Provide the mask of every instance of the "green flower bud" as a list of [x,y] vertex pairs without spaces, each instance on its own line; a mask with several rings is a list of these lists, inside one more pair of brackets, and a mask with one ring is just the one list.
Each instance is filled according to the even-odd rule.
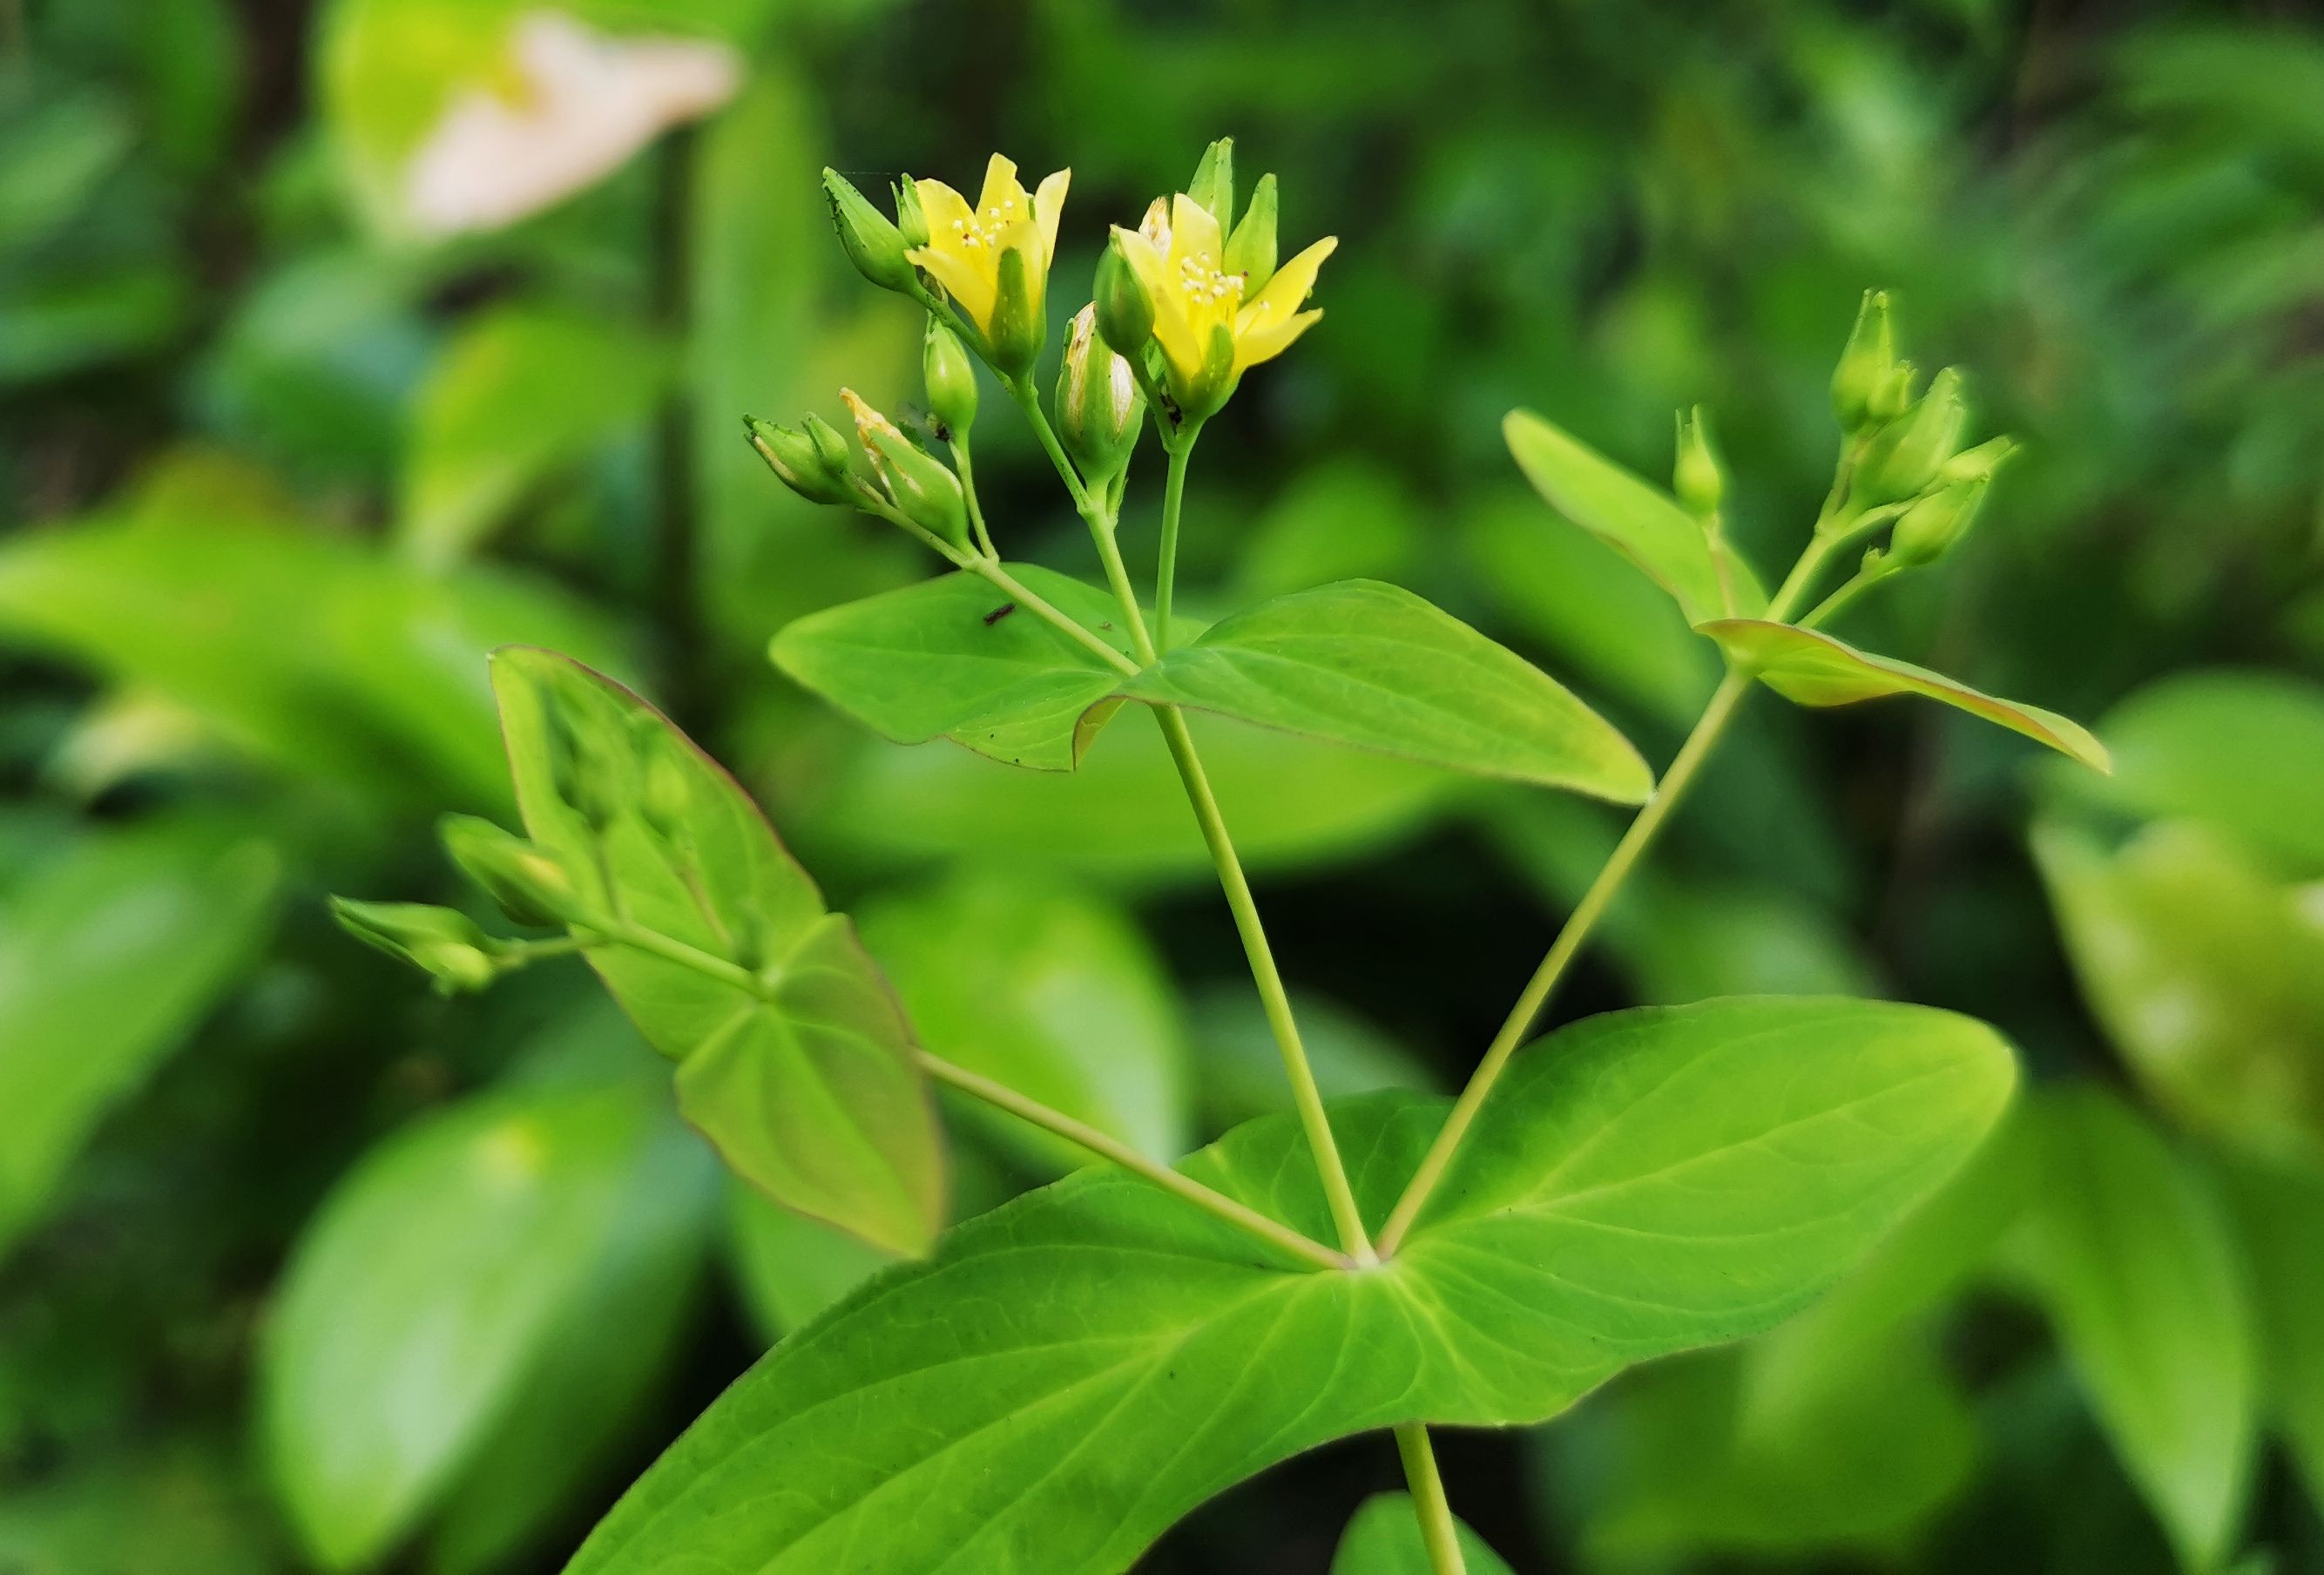
[[1914,503],[1898,520],[1891,539],[1891,554],[1901,566],[1921,566],[1936,561],[1959,543],[1975,521],[1991,481],[1989,475],[1946,483]]
[[973,362],[955,334],[936,317],[929,318],[924,345],[924,375],[930,409],[951,438],[965,438],[977,413],[979,392]]
[[1941,466],[1953,456],[1968,415],[1959,369],[1949,367],[1937,373],[1924,397],[1908,411],[1886,425],[1872,440],[1858,474],[1855,501],[1861,506],[1875,506],[1915,497],[1935,481]]
[[1132,356],[1143,354],[1153,332],[1154,308],[1144,284],[1111,240],[1101,254],[1093,288],[1096,333],[1104,344],[1119,355]]
[[1939,480],[1944,483],[1988,479],[2017,451],[2018,446],[2014,438],[2005,435],[1994,438],[1955,455],[1946,461],[1940,470]]
[[[854,475],[854,451],[844,436],[820,415],[810,413],[804,421],[806,434],[814,445],[825,470],[835,475],[853,479]],[[847,501],[858,502],[851,488]]]
[[1679,502],[1700,519],[1717,513],[1723,497],[1723,472],[1709,441],[1708,420],[1702,406],[1678,412],[1673,490]]
[[915,281],[915,272],[906,254],[907,244],[897,225],[878,211],[861,192],[836,171],[826,167],[823,178],[837,233],[851,261],[868,281],[888,290],[908,292]]
[[859,437],[871,461],[872,472],[887,498],[903,516],[954,547],[965,549],[969,542],[964,493],[958,478],[950,468],[916,446],[895,424],[849,390],[842,389],[842,397],[854,413]]
[[1910,409],[1914,402],[1918,371],[1911,361],[1900,361],[1894,365],[1889,374],[1874,391],[1867,412],[1868,427],[1875,427],[1892,421]]
[[1225,245],[1224,272],[1244,275],[1242,298],[1250,300],[1274,274],[1277,257],[1277,194],[1276,175],[1270,173],[1262,176],[1253,190],[1248,208],[1240,222],[1235,224]]
[[896,226],[908,249],[922,247],[929,244],[929,233],[920,200],[917,183],[907,175],[899,182],[891,183],[891,192],[897,213]]
[[1207,147],[1185,193],[1216,217],[1222,228],[1231,224],[1234,201],[1233,146],[1231,136],[1216,140]]
[[438,836],[449,858],[516,924],[544,928],[575,921],[582,904],[567,871],[551,853],[488,821],[466,815],[447,815],[438,821]]
[[1875,422],[1874,405],[1895,371],[1895,358],[1888,297],[1884,291],[1866,290],[1852,331],[1835,370],[1831,389],[1833,410],[1843,430],[1854,435]]
[[466,916],[449,908],[419,904],[363,902],[334,896],[329,902],[336,920],[352,935],[430,974],[439,994],[479,991],[490,985],[502,970],[502,947]]
[[1022,248],[1012,246],[1001,252],[997,267],[998,289],[986,345],[994,369],[1008,378],[1020,378],[1031,370],[1045,345],[1046,329],[1042,299]]
[[799,495],[817,503],[844,503],[854,501],[846,481],[846,469],[833,470],[818,444],[808,433],[787,428],[754,417],[744,417],[747,439],[779,481]]
[[1084,307],[1073,318],[1055,392],[1055,419],[1065,447],[1084,479],[1093,486],[1111,480],[1127,464],[1141,432],[1144,400],[1129,363],[1097,339],[1094,304]]

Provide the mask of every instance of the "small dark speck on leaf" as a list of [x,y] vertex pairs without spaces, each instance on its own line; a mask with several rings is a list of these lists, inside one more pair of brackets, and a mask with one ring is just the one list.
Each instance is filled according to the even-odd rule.
[[982,622],[988,627],[995,624],[1016,610],[1016,603],[1011,602],[1003,603],[984,616]]

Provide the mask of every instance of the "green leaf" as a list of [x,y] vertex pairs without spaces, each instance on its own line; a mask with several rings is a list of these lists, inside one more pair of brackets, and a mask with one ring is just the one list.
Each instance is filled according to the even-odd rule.
[[0,900],[0,1253],[36,1214],[107,1109],[139,1084],[155,1064],[180,1043],[250,962],[271,928],[281,879],[275,850],[237,824],[188,816],[92,835],[36,868]]
[[[1195,994],[1189,1009],[1197,1069],[1196,1086],[1207,1131],[1220,1132],[1250,1119],[1294,1108],[1280,1052],[1257,991],[1246,981],[1214,985]],[[1439,1082],[1429,1065],[1377,1026],[1338,1001],[1295,989],[1290,996],[1312,1072],[1325,1099],[1335,1100],[1391,1089],[1434,1092]]]
[[[495,653],[491,666],[521,811],[530,836],[568,871],[590,908],[635,924],[752,972],[773,974],[772,999],[652,953],[622,946],[592,946],[589,961],[653,1045],[677,1062],[679,1106],[735,1170],[778,1202],[907,1255],[924,1249],[943,1218],[942,1142],[900,1009],[844,916],[825,912],[817,888],[783,846],[756,805],[722,769],[636,695],[550,651],[513,647]],[[674,838],[649,824],[634,795],[656,764],[673,772],[679,826]],[[569,770],[615,806],[601,834],[565,796],[558,776]]]
[[[1333,1556],[1330,1575],[1432,1575],[1433,1566],[1416,1518],[1413,1500],[1407,1492],[1379,1493],[1366,1499],[1350,1522]],[[1467,1575],[1511,1575],[1509,1566],[1465,1524],[1455,1523]]]
[[1665,493],[1611,462],[1536,413],[1518,409],[1504,419],[1503,435],[1522,472],[1550,505],[1576,524],[1622,553],[1675,599],[1692,626],[1724,616],[1757,617],[1767,601],[1748,566],[1730,555],[1731,608],[1722,593],[1720,574],[1701,524]]
[[1413,594],[1379,582],[1351,581],[1284,596],[1225,619],[1123,685],[1122,694],[1151,703],[1196,706],[1246,721],[1477,774],[1573,789],[1619,803],[1642,802],[1653,789],[1653,774],[1621,734],[1546,674]]
[[2258,1403],[2252,1315],[2230,1244],[2230,1224],[2201,1176],[2130,1108],[2110,1094],[2087,1088],[2058,1092],[2035,1107],[2038,1170],[2018,1260],[2123,1462],[2167,1530],[2185,1569],[2218,1569],[2236,1552],[2250,1489]]
[[2267,1155],[2324,1161],[2324,928],[2295,889],[2278,881],[2204,826],[2175,822],[2149,826],[2116,852],[2062,822],[2045,822],[2034,834],[2034,849],[2084,996],[2131,1071],[2163,1108],[2190,1128]]
[[729,1188],[726,1216],[728,1248],[735,1278],[754,1322],[771,1341],[803,1327],[877,1271],[897,1261],[897,1256],[839,1229],[775,1206],[760,1192],[738,1182]]
[[[1239,1233],[1132,1175],[1087,1169],[949,1232],[932,1260],[880,1276],[741,1379],[616,1507],[570,1566],[571,1575],[625,1575],[688,1563],[761,1571],[921,1572],[945,1565],[1021,1575],[1089,1575],[1120,1570],[1187,1508],[1267,1465],[1334,1437],[1412,1420],[1495,1426],[1545,1420],[1631,1361],[1766,1329],[1811,1298],[1958,1165],[1999,1116],[2015,1078],[2008,1049],[1983,1026],[1938,1011],[1865,1002],[1758,999],[1615,1014],[1565,1029],[1521,1055],[1482,1113],[1461,1159],[1392,1264],[1349,1275],[1296,1272]],[[1185,1166],[1202,1180],[1311,1232],[1330,1226],[1294,1120],[1272,1117],[1241,1128]],[[1443,1119],[1444,1101],[1394,1092],[1340,1105],[1334,1123],[1369,1218],[1382,1218]],[[963,1306],[1001,1307],[1007,1316],[962,1318]]]
[[531,488],[652,410],[669,373],[668,357],[651,337],[604,315],[540,303],[501,305],[466,320],[420,393],[403,483],[400,536],[405,549],[424,565],[439,567],[466,557]]
[[[1185,1035],[1169,981],[1146,938],[1120,908],[1045,882],[991,874],[964,877],[867,908],[861,918],[865,943],[892,981],[926,1048],[1111,1134],[1158,1160],[1174,1160],[1190,1148]],[[990,1138],[1051,1173],[1089,1163],[1087,1152],[979,1104],[962,1112],[985,1121]]]
[[2310,1168],[2243,1163],[2225,1167],[2226,1193],[2238,1222],[2263,1340],[2264,1395],[2273,1421],[2314,1502],[2324,1502],[2324,1176]]
[[[1124,728],[1071,774],[1021,772],[961,751],[904,748],[872,741],[831,781],[817,807],[814,830],[860,856],[893,861],[968,855],[1017,868],[1058,870],[1121,880],[1212,884],[1215,870],[1157,726]],[[1254,872],[1353,859],[1416,834],[1473,784],[1450,773],[1406,760],[1221,721],[1198,713],[1187,717],[1246,868]]]
[[2218,670],[2177,674],[2140,690],[2108,714],[2103,726],[2114,751],[2116,772],[2105,796],[2149,816],[2199,818],[2211,823],[2255,851],[2282,861],[2297,874],[2324,873],[2324,782],[2316,763],[2324,760],[2324,686],[2289,674]]
[[549,586],[477,567],[439,577],[369,550],[299,531],[190,516],[163,523],[84,522],[13,537],[0,551],[0,639],[63,652],[108,675],[180,702],[243,749],[301,778],[320,778],[373,799],[439,809],[447,802],[491,808],[507,802],[507,773],[482,671],[484,653],[508,640],[542,640],[614,666],[622,644],[609,625]]
[[[998,760],[1039,769],[1071,770],[1115,707],[1104,703],[1120,682],[1120,672],[972,573],[958,572],[799,619],[776,635],[770,654],[787,675],[892,741],[916,744],[944,736]],[[1127,652],[1127,636],[1112,628],[1118,614],[1112,598],[1086,584],[1035,566],[1011,564],[1009,570],[1038,594]]]
[[1827,634],[1794,626],[1752,619],[1720,619],[1699,625],[1738,664],[1752,670],[1775,691],[1801,705],[1827,708],[1903,694],[1929,697],[2032,738],[2102,773],[2111,769],[2107,750],[2089,731],[2070,719],[2046,710],[1988,695],[1939,673],[1893,659],[1860,651]]
[[[669,1186],[672,1174],[659,1146],[690,1141],[669,1124],[650,1084],[632,1082],[498,1090],[410,1126],[373,1149],[326,1202],[294,1254],[263,1349],[262,1417],[274,1486],[308,1553],[328,1570],[349,1570],[375,1561],[410,1532],[469,1458],[521,1405],[539,1402],[529,1383],[570,1320],[604,1315],[595,1302],[624,1247],[640,1245],[628,1215],[641,1189]],[[704,1199],[697,1169],[691,1195]]]

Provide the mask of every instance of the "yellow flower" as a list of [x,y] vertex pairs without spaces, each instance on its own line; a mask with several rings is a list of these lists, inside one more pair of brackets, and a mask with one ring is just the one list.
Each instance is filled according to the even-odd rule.
[[[1019,180],[1013,161],[995,153],[989,161],[982,194],[973,207],[960,193],[939,180],[921,180],[914,182],[927,233],[927,243],[908,253],[910,261],[927,272],[942,287],[1005,370],[1020,370],[1038,355],[1040,345],[1046,284],[1071,171],[1051,173],[1029,196]],[[1021,270],[1021,286],[1012,278]]]
[[1154,327],[1174,397],[1193,412],[1208,413],[1231,391],[1244,369],[1279,355],[1323,315],[1320,309],[1301,310],[1323,262],[1336,247],[1336,237],[1321,239],[1272,272],[1248,299],[1249,273],[1227,271],[1228,247],[1219,217],[1183,192],[1166,203],[1157,198],[1136,233],[1116,226],[1115,243],[1153,302]]

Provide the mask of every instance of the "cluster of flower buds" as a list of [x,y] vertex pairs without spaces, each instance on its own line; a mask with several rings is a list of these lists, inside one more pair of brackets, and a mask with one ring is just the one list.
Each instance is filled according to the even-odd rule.
[[421,969],[430,976],[439,995],[481,991],[493,982],[510,963],[510,944],[489,936],[466,916],[450,908],[421,904],[366,902],[335,897],[330,900],[334,916],[345,930],[376,948]]
[[[751,444],[779,480],[800,495],[818,503],[849,504],[881,517],[906,521],[962,551],[969,548],[969,528],[965,495],[960,478],[947,464],[921,447],[896,423],[848,388],[840,391],[853,418],[863,463],[852,445],[823,418],[810,414],[799,428],[785,428],[752,416],[744,419]],[[959,380],[946,353],[935,347],[937,330],[932,330],[928,366],[932,405],[947,431],[957,438],[973,418],[976,400],[973,374]]]
[[1960,369],[1943,367],[1920,392],[1913,363],[1897,357],[1888,296],[1868,290],[1831,384],[1833,409],[1856,453],[1848,494],[1854,517],[1877,508],[1899,511],[1888,558],[1899,568],[1934,562],[1960,540],[1974,522],[1993,474],[2015,447],[2011,438],[1998,438],[1966,450],[1960,448],[1969,414]]

